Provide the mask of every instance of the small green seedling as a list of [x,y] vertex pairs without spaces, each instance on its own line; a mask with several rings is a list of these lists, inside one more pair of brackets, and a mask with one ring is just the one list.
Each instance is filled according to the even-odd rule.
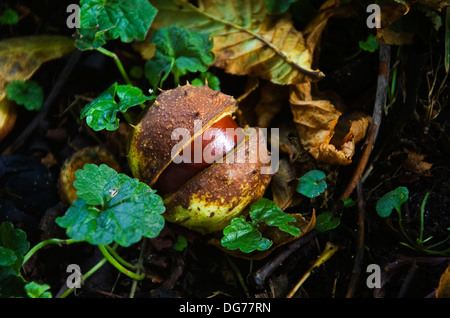
[[26,255],[30,247],[25,232],[19,229],[14,229],[12,222],[4,222],[0,224],[0,298],[24,297],[37,298],[50,298],[51,294],[47,291],[50,287],[47,285],[40,285],[34,282],[27,283],[21,274],[20,270],[25,261],[29,258]]
[[389,192],[384,195],[377,201],[376,208],[378,215],[384,218],[389,217],[394,209],[398,212],[400,219],[401,217],[401,207],[403,203],[407,201],[409,196],[409,190],[405,187],[399,187],[394,190]]
[[168,27],[158,29],[152,37],[151,42],[155,44],[155,55],[145,64],[145,74],[153,88],[162,87],[164,81],[172,74],[174,78],[175,87],[180,84],[180,77],[190,72],[206,72],[210,64],[214,62],[214,55],[211,51],[213,47],[213,41],[208,34],[204,34],[173,25]]
[[444,240],[429,246],[425,246],[425,243],[429,242],[433,236],[423,239],[424,229],[424,219],[425,207],[429,194],[429,193],[426,194],[422,202],[420,210],[420,224],[419,237],[414,240],[407,234],[402,224],[402,212],[401,205],[408,200],[409,194],[407,187],[399,187],[394,190],[385,194],[384,196],[379,199],[376,205],[376,210],[379,216],[384,218],[389,217],[394,209],[397,211],[400,230],[403,236],[407,239],[408,243],[401,242],[401,244],[419,252],[422,252],[428,254],[434,254],[447,255],[450,253],[450,249],[439,251],[432,249],[446,242],[450,239],[450,235]]
[[359,41],[359,46],[362,50],[367,51],[372,53],[376,51],[378,49],[379,45],[375,35],[371,34],[370,34],[365,41]]
[[315,231],[319,233],[328,231],[333,229],[339,226],[340,224],[340,217],[338,217],[334,216],[332,212],[326,211],[328,212],[323,212],[317,215],[316,220]]
[[174,244],[173,247],[175,250],[180,252],[184,250],[187,246],[187,240],[184,236],[180,235],[178,237],[177,235],[177,240]]
[[26,109],[30,111],[34,111],[38,110],[42,107],[44,99],[44,95],[43,91],[41,87],[37,82],[33,81],[13,80],[6,88],[7,98],[15,102],[19,105],[23,105]]
[[274,226],[294,236],[300,235],[300,229],[287,223],[297,221],[294,217],[284,212],[272,201],[266,198],[262,198],[250,205],[250,215],[251,221],[247,221],[244,216],[233,218],[230,224],[223,231],[224,235],[221,240],[221,245],[230,250],[234,250],[238,249],[245,253],[250,253],[256,250],[263,251],[269,249],[273,243],[268,239],[263,237],[259,230],[259,223],[264,223],[270,226]]
[[116,130],[119,126],[119,119],[115,116],[119,113],[125,114],[129,108],[139,105],[147,101],[155,98],[155,96],[145,96],[140,89],[131,85],[119,85],[115,83],[105,91],[103,93],[82,109],[80,117],[81,119],[86,118],[86,122],[93,130],[98,131],[105,129],[109,131]]
[[301,194],[309,198],[314,198],[318,196],[324,192],[327,187],[325,180],[326,176],[324,172],[319,170],[311,170],[302,176],[299,180],[296,190]]
[[19,16],[17,12],[14,10],[10,8],[7,8],[0,16],[0,24],[3,25],[10,25],[17,24],[19,20]]

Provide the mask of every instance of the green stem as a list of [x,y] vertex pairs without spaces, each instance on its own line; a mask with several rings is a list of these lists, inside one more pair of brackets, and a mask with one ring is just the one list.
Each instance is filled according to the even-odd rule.
[[102,47],[100,47],[96,49],[96,50],[105,55],[112,58],[115,62],[117,67],[118,67],[119,71],[124,79],[126,83],[132,85],[132,83],[127,74],[120,60],[116,54]]
[[135,273],[127,269],[118,262],[108,251],[103,245],[98,245],[98,247],[100,251],[107,260],[119,271],[133,279],[138,280],[142,280],[145,276],[144,274],[138,275]]
[[46,246],[50,244],[67,245],[80,242],[83,242],[71,239],[57,239],[53,238],[41,242],[39,243],[31,249],[28,252],[24,257],[24,259],[22,265],[24,265],[37,251]]
[[428,192],[425,196],[423,200],[421,205],[420,216],[420,229],[419,238],[419,242],[423,242],[424,223],[424,214],[426,202],[428,197],[430,193]]
[[[83,282],[100,268],[106,263],[107,259],[105,258],[104,258],[100,261],[85,274],[81,276],[82,282]],[[74,288],[69,288],[63,292],[60,297],[60,298],[64,298],[71,294],[73,292]]]
[[107,250],[119,263],[128,268],[132,270],[136,270],[137,269],[136,266],[133,265],[126,261],[119,255],[117,253],[115,250],[117,248],[117,244],[116,243],[114,247],[111,247],[107,245],[105,246]]
[[[140,274],[143,262],[144,256],[146,250],[147,242],[147,238],[144,237],[142,242],[140,254],[139,259],[137,266],[137,270],[136,274]],[[130,293],[129,298],[133,298],[136,290],[138,280],[133,280],[131,289]]]
[[237,277],[237,278],[243,289],[247,297],[249,298],[250,296],[248,289],[238,267],[236,265],[228,256],[229,255],[225,255],[225,257],[227,261],[231,267]]

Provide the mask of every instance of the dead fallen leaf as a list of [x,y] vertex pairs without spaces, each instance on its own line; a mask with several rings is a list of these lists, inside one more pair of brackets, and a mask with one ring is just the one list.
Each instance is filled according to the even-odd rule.
[[288,159],[282,157],[279,162],[279,167],[276,174],[272,178],[271,187],[273,198],[273,200],[277,206],[284,210],[290,207],[298,205],[301,201],[301,197],[296,190],[298,180]]
[[2,98],[1,100],[0,98],[0,141],[2,140],[10,133],[14,126],[17,118],[17,111],[15,103],[11,101],[6,98]]
[[185,0],[156,0],[151,3],[158,9],[158,13],[153,23],[153,28],[159,28],[174,24],[212,35],[214,42],[215,66],[219,67],[232,74],[256,76],[270,81],[276,84],[285,85],[318,79],[324,76],[320,71],[311,69],[312,56],[301,33],[295,29],[289,14],[279,15],[271,15],[265,8],[265,0],[242,1],[238,0],[198,0],[198,7]]
[[371,117],[361,112],[356,112],[346,116],[341,117],[342,113],[328,100],[313,100],[310,83],[305,83],[298,85],[293,85],[290,94],[290,103],[291,109],[297,129],[300,141],[303,147],[318,161],[334,165],[347,165],[351,163],[355,150],[356,143],[363,139],[370,123]]
[[409,150],[405,148],[404,150],[407,155],[405,159],[402,164],[403,168],[416,174],[426,176],[431,176],[431,174],[430,170],[433,164],[428,162],[424,161],[426,155],[420,154]]
[[278,114],[281,110],[283,105],[287,99],[287,91],[286,87],[267,82],[260,90],[260,100],[256,105],[254,109],[257,117],[257,126],[262,128],[269,127],[274,116]]
[[448,266],[444,273],[441,276],[438,287],[436,291],[436,298],[450,298],[450,266]]
[[60,58],[75,49],[74,40],[65,36],[51,35],[36,35],[29,36],[10,38],[0,41],[0,100],[6,96],[5,88],[12,80],[27,80],[33,75],[42,64],[50,60]]

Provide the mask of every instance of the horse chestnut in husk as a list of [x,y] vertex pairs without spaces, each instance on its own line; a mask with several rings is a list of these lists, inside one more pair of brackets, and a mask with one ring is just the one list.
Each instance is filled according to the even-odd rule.
[[[230,223],[231,219],[244,213],[246,207],[252,202],[262,197],[271,179],[270,166],[270,158],[263,132],[257,128],[241,129],[231,116],[238,109],[237,102],[233,97],[204,86],[198,87],[187,84],[161,93],[139,123],[135,128],[130,140],[128,158],[130,168],[134,176],[158,191],[163,198],[166,208],[165,217],[167,221],[179,224],[202,233],[210,233],[220,231]],[[185,132],[183,136],[174,133],[181,130]]]

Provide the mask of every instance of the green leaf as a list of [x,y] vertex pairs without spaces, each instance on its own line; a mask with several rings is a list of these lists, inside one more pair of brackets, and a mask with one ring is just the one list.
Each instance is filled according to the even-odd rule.
[[261,234],[257,229],[256,225],[252,223],[246,221],[242,215],[241,217],[233,218],[230,224],[223,231],[224,236],[222,237],[221,242],[222,246],[223,246],[230,250],[234,250],[238,249],[245,253],[249,253],[259,249],[261,251],[269,249],[272,243],[269,239],[263,238]]
[[332,212],[325,212],[318,214],[316,218],[316,223],[315,230],[320,233],[323,232],[331,230],[337,227],[340,223],[340,219],[339,217],[335,217]]
[[7,8],[0,17],[0,24],[4,25],[8,25],[17,24],[19,20],[19,18],[18,13],[14,10],[10,8]]
[[7,98],[16,102],[17,104],[22,105],[29,111],[39,110],[42,105],[44,100],[44,96],[43,91],[39,84],[33,81],[14,80],[6,88]]
[[285,13],[289,8],[291,4],[296,2],[299,0],[265,0],[266,4],[266,9],[271,12],[274,13]]
[[392,191],[387,193],[378,200],[376,206],[376,210],[379,216],[384,217],[389,217],[395,207],[399,214],[401,211],[401,205],[408,200],[409,192],[407,188],[401,186]]
[[0,226],[0,282],[8,276],[12,276],[19,275],[25,253],[27,252],[30,246],[29,242],[27,240],[25,232],[19,229],[14,229],[12,222],[3,222]]
[[345,208],[347,208],[352,207],[356,205],[356,203],[353,199],[349,198],[341,198],[342,201]]
[[203,86],[207,83],[209,88],[214,89],[212,90],[219,91],[220,89],[220,81],[218,77],[214,75],[210,72],[204,72],[202,73],[201,73],[199,78],[194,78],[196,79],[192,80],[191,84],[195,86]]
[[173,247],[176,251],[180,251],[180,252],[184,250],[187,246],[187,241],[185,237],[180,235],[177,237],[177,241],[174,243]]
[[[119,119],[116,117],[118,112],[125,113],[130,108],[134,106],[139,105],[151,99],[155,98],[155,96],[145,96],[140,89],[131,85],[120,85],[114,83],[92,102],[88,104],[82,109],[80,117],[81,119],[86,118],[86,122],[93,130],[98,131],[105,129],[111,131],[116,130],[119,126]],[[118,97],[119,102],[115,101]]]
[[164,226],[164,219],[161,215],[165,210],[161,197],[147,185],[124,174],[118,173],[111,168],[103,164],[99,166],[92,164],[86,164],[82,170],[78,170],[75,175],[77,179],[74,183],[78,197],[67,211],[65,215],[56,219],[57,224],[66,229],[67,236],[75,240],[84,240],[93,245],[107,245],[113,242],[125,247],[137,242],[143,237],[152,238],[157,236]]
[[145,64],[145,74],[153,88],[160,87],[169,74],[173,74],[176,84],[179,84],[179,77],[187,74],[187,72],[205,72],[214,60],[214,55],[211,51],[213,46],[213,42],[209,35],[188,30],[173,25],[165,28],[158,29],[153,36],[151,42],[155,44],[155,55]]
[[107,40],[113,40],[119,38],[123,42],[128,43],[134,40],[143,41],[156,14],[157,10],[150,4],[148,0],[80,0],[80,28],[78,31],[80,39],[76,41],[77,47],[81,50],[95,49],[100,47],[105,44]]
[[300,193],[307,197],[312,198],[319,196],[327,187],[325,180],[326,176],[324,172],[319,170],[311,170],[302,176],[299,180],[296,190]]
[[27,294],[30,298],[52,298],[52,294],[48,291],[50,288],[50,286],[46,284],[41,285],[35,282],[31,282],[27,284],[24,287]]
[[366,41],[359,41],[359,47],[363,50],[373,53],[374,52],[378,49],[379,45],[375,35],[371,34],[367,37]]
[[287,223],[291,222],[295,222],[297,220],[292,216],[283,212],[274,202],[266,198],[262,198],[251,204],[250,216],[254,223],[263,222],[270,226],[276,226],[281,230],[286,232],[294,236],[300,235],[300,229]]

